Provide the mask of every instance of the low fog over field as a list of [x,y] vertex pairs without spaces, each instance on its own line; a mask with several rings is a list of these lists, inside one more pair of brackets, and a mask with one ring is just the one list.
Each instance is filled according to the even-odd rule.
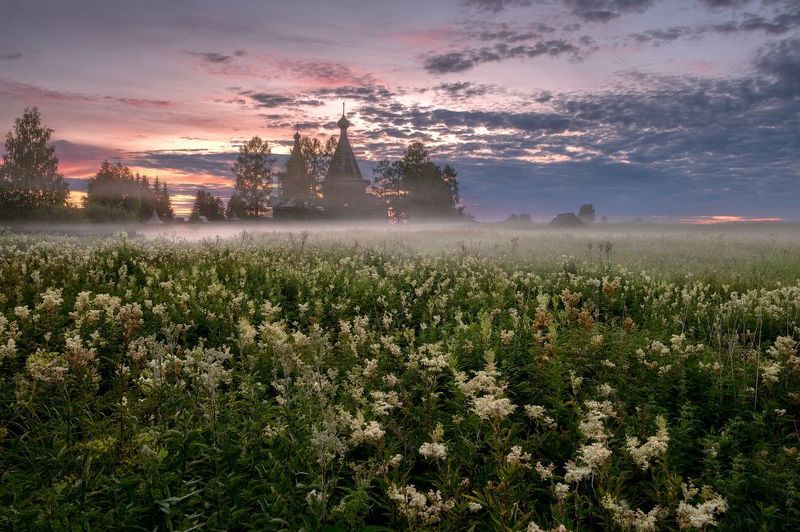
[[130,225],[104,224],[81,225],[33,224],[6,227],[5,231],[15,233],[70,236],[90,239],[110,236],[122,232],[134,238],[200,244],[243,241],[257,245],[271,246],[376,248],[383,251],[431,254],[455,254],[507,260],[520,260],[529,265],[559,266],[566,262],[604,263],[679,273],[695,273],[737,270],[760,278],[767,266],[773,276],[782,270],[791,279],[794,265],[800,255],[800,223],[773,223],[694,225],[603,224],[574,229],[555,228],[539,224],[429,223],[393,225],[373,222],[309,223],[229,223],[224,224]]

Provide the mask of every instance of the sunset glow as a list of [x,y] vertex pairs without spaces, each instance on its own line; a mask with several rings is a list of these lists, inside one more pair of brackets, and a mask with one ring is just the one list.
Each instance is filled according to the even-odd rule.
[[727,223],[746,223],[773,222],[779,222],[783,221],[783,218],[777,217],[749,217],[726,215],[716,215],[712,216],[700,216],[680,219],[681,223],[704,225]]

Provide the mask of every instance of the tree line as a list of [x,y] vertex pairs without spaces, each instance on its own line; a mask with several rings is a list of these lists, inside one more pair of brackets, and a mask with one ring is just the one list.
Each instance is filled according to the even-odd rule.
[[82,202],[83,210],[69,203],[69,189],[63,175],[58,170],[58,160],[51,139],[53,130],[43,125],[40,111],[35,107],[25,109],[22,116],[16,119],[13,128],[6,136],[3,164],[0,168],[0,219],[18,219],[77,220],[86,218],[93,221],[125,221],[146,220],[155,212],[161,220],[170,221],[174,216],[168,185],[157,177],[151,182],[148,176],[135,173],[120,163],[103,162],[95,175],[88,180],[86,194]]
[[159,182],[159,177],[155,177],[151,186],[148,176],[132,173],[130,169],[122,164],[104,161],[95,175],[87,181],[87,193],[84,199],[85,214],[89,219],[97,221],[110,220],[118,221],[125,220],[147,220],[155,212],[162,221],[169,221],[175,218],[167,184]]
[[[3,164],[0,168],[0,218],[34,219],[85,218],[94,221],[145,221],[155,213],[163,222],[175,219],[167,183],[136,173],[121,163],[103,162],[95,175],[89,178],[81,212],[68,202],[69,190],[63,175],[58,172],[58,160],[51,139],[53,130],[43,125],[40,112],[34,107],[25,110],[6,137]],[[385,200],[391,217],[398,219],[411,218],[462,216],[457,175],[451,166],[440,167],[432,162],[428,151],[422,143],[416,142],[407,147],[401,159],[380,161],[374,169],[373,192]],[[212,221],[226,219],[258,219],[268,214],[270,192],[287,174],[274,168],[276,160],[267,141],[256,136],[241,145],[232,169],[235,190],[227,203],[202,188],[198,188],[190,218]],[[308,205],[313,205],[321,193],[326,173],[337,144],[337,136],[332,136],[324,140],[312,137],[301,137],[300,146],[306,166],[307,182],[298,184],[305,191]]]

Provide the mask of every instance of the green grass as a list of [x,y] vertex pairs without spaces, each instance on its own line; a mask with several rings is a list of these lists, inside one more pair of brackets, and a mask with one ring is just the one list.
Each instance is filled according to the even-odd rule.
[[581,529],[710,527],[739,530],[800,528],[798,430],[800,373],[796,342],[800,336],[800,241],[790,229],[686,229],[621,231],[605,228],[571,234],[459,225],[448,230],[269,232],[216,240],[6,234],[0,238],[0,523],[2,529],[371,529],[524,530],[529,527]]

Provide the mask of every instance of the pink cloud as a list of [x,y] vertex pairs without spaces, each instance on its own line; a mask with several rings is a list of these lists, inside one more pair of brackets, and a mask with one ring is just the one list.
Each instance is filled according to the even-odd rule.
[[77,92],[53,90],[30,84],[13,81],[0,78],[0,96],[22,101],[66,101],[94,103],[112,102],[135,107],[167,107],[174,106],[172,102],[159,99],[131,98],[81,93]]

